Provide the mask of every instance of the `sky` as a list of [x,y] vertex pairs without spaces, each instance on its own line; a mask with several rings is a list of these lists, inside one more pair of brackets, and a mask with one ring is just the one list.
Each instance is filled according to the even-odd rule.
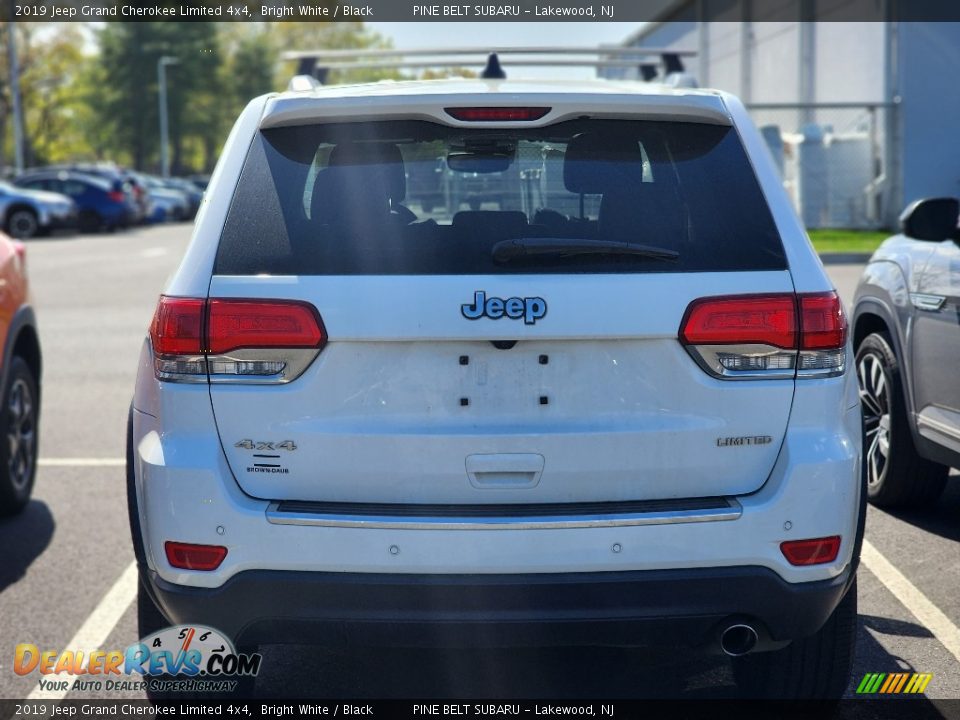
[[[535,23],[509,22],[409,22],[402,23],[368,22],[364,26],[393,40],[394,47],[402,49],[423,48],[454,48],[466,46],[542,46],[595,47],[601,44],[619,44],[640,27],[643,23],[590,22],[557,22]],[[525,67],[517,70],[527,77],[560,77],[581,79],[595,77],[595,70],[591,68],[544,68]],[[505,64],[508,74],[510,65]]]

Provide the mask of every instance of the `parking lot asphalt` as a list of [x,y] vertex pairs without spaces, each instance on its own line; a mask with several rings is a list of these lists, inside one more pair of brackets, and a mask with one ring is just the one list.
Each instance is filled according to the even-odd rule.
[[[163,282],[175,267],[190,236],[188,225],[167,225],[118,234],[56,238],[30,242],[27,253],[44,354],[40,465],[33,499],[23,516],[0,521],[4,559],[0,566],[0,698],[22,699],[37,691],[37,673],[20,677],[12,671],[15,644],[31,642],[43,649],[65,649],[78,640],[103,649],[123,649],[137,639],[124,489],[124,428],[141,344]],[[370,648],[335,654],[300,646],[267,646],[256,692],[265,697],[543,698],[732,697],[734,692],[728,661],[720,657],[701,657],[677,649],[656,653],[638,650],[532,648],[524,651],[419,651]],[[860,575],[858,654],[849,693],[866,673],[912,671],[934,674],[924,697],[889,699],[954,717],[958,704],[938,701],[960,698],[960,594],[960,479],[955,472],[941,500],[928,509],[893,514],[869,508],[865,560]],[[863,266],[840,264],[827,269],[848,303]],[[884,703],[867,706],[851,703],[842,707],[845,717],[884,717]],[[98,697],[104,694],[73,692],[68,697]],[[139,697],[130,690],[110,697]]]

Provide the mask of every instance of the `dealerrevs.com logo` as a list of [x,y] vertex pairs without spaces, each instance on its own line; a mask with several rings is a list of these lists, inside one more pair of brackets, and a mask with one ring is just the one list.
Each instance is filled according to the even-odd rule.
[[87,651],[82,649],[42,650],[35,644],[21,643],[16,646],[14,656],[14,670],[19,676],[40,672],[40,688],[52,690],[82,690],[103,692],[137,690],[189,692],[231,692],[241,676],[257,676],[262,658],[260,654],[238,654],[231,641],[216,630],[205,626],[180,625],[167,628],[147,637],[125,649]]

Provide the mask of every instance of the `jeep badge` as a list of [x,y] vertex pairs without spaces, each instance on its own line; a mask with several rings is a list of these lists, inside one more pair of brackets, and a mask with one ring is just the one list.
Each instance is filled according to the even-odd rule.
[[525,324],[531,325],[546,315],[547,309],[546,301],[539,297],[513,297],[506,299],[496,297],[486,298],[486,291],[476,291],[473,304],[461,304],[461,312],[464,317],[470,320],[476,320],[485,316],[491,319],[498,319],[505,316],[511,319],[518,319],[523,318]]

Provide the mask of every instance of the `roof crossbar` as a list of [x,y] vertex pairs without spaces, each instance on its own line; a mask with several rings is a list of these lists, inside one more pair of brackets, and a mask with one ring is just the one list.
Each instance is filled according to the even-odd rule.
[[[618,46],[600,46],[595,48],[551,46],[545,47],[466,48],[449,49],[431,48],[407,49],[355,49],[282,52],[281,59],[298,61],[297,74],[315,77],[323,84],[332,70],[384,69],[416,69],[446,67],[485,67],[483,77],[500,78],[506,76],[500,66],[499,56],[518,56],[505,61],[507,66],[624,68],[637,69],[643,80],[650,81],[657,76],[657,64],[650,59],[659,57],[664,69],[663,76],[683,72],[682,57],[696,56],[695,51],[657,48],[637,48]],[[498,66],[491,72],[491,62]]]

